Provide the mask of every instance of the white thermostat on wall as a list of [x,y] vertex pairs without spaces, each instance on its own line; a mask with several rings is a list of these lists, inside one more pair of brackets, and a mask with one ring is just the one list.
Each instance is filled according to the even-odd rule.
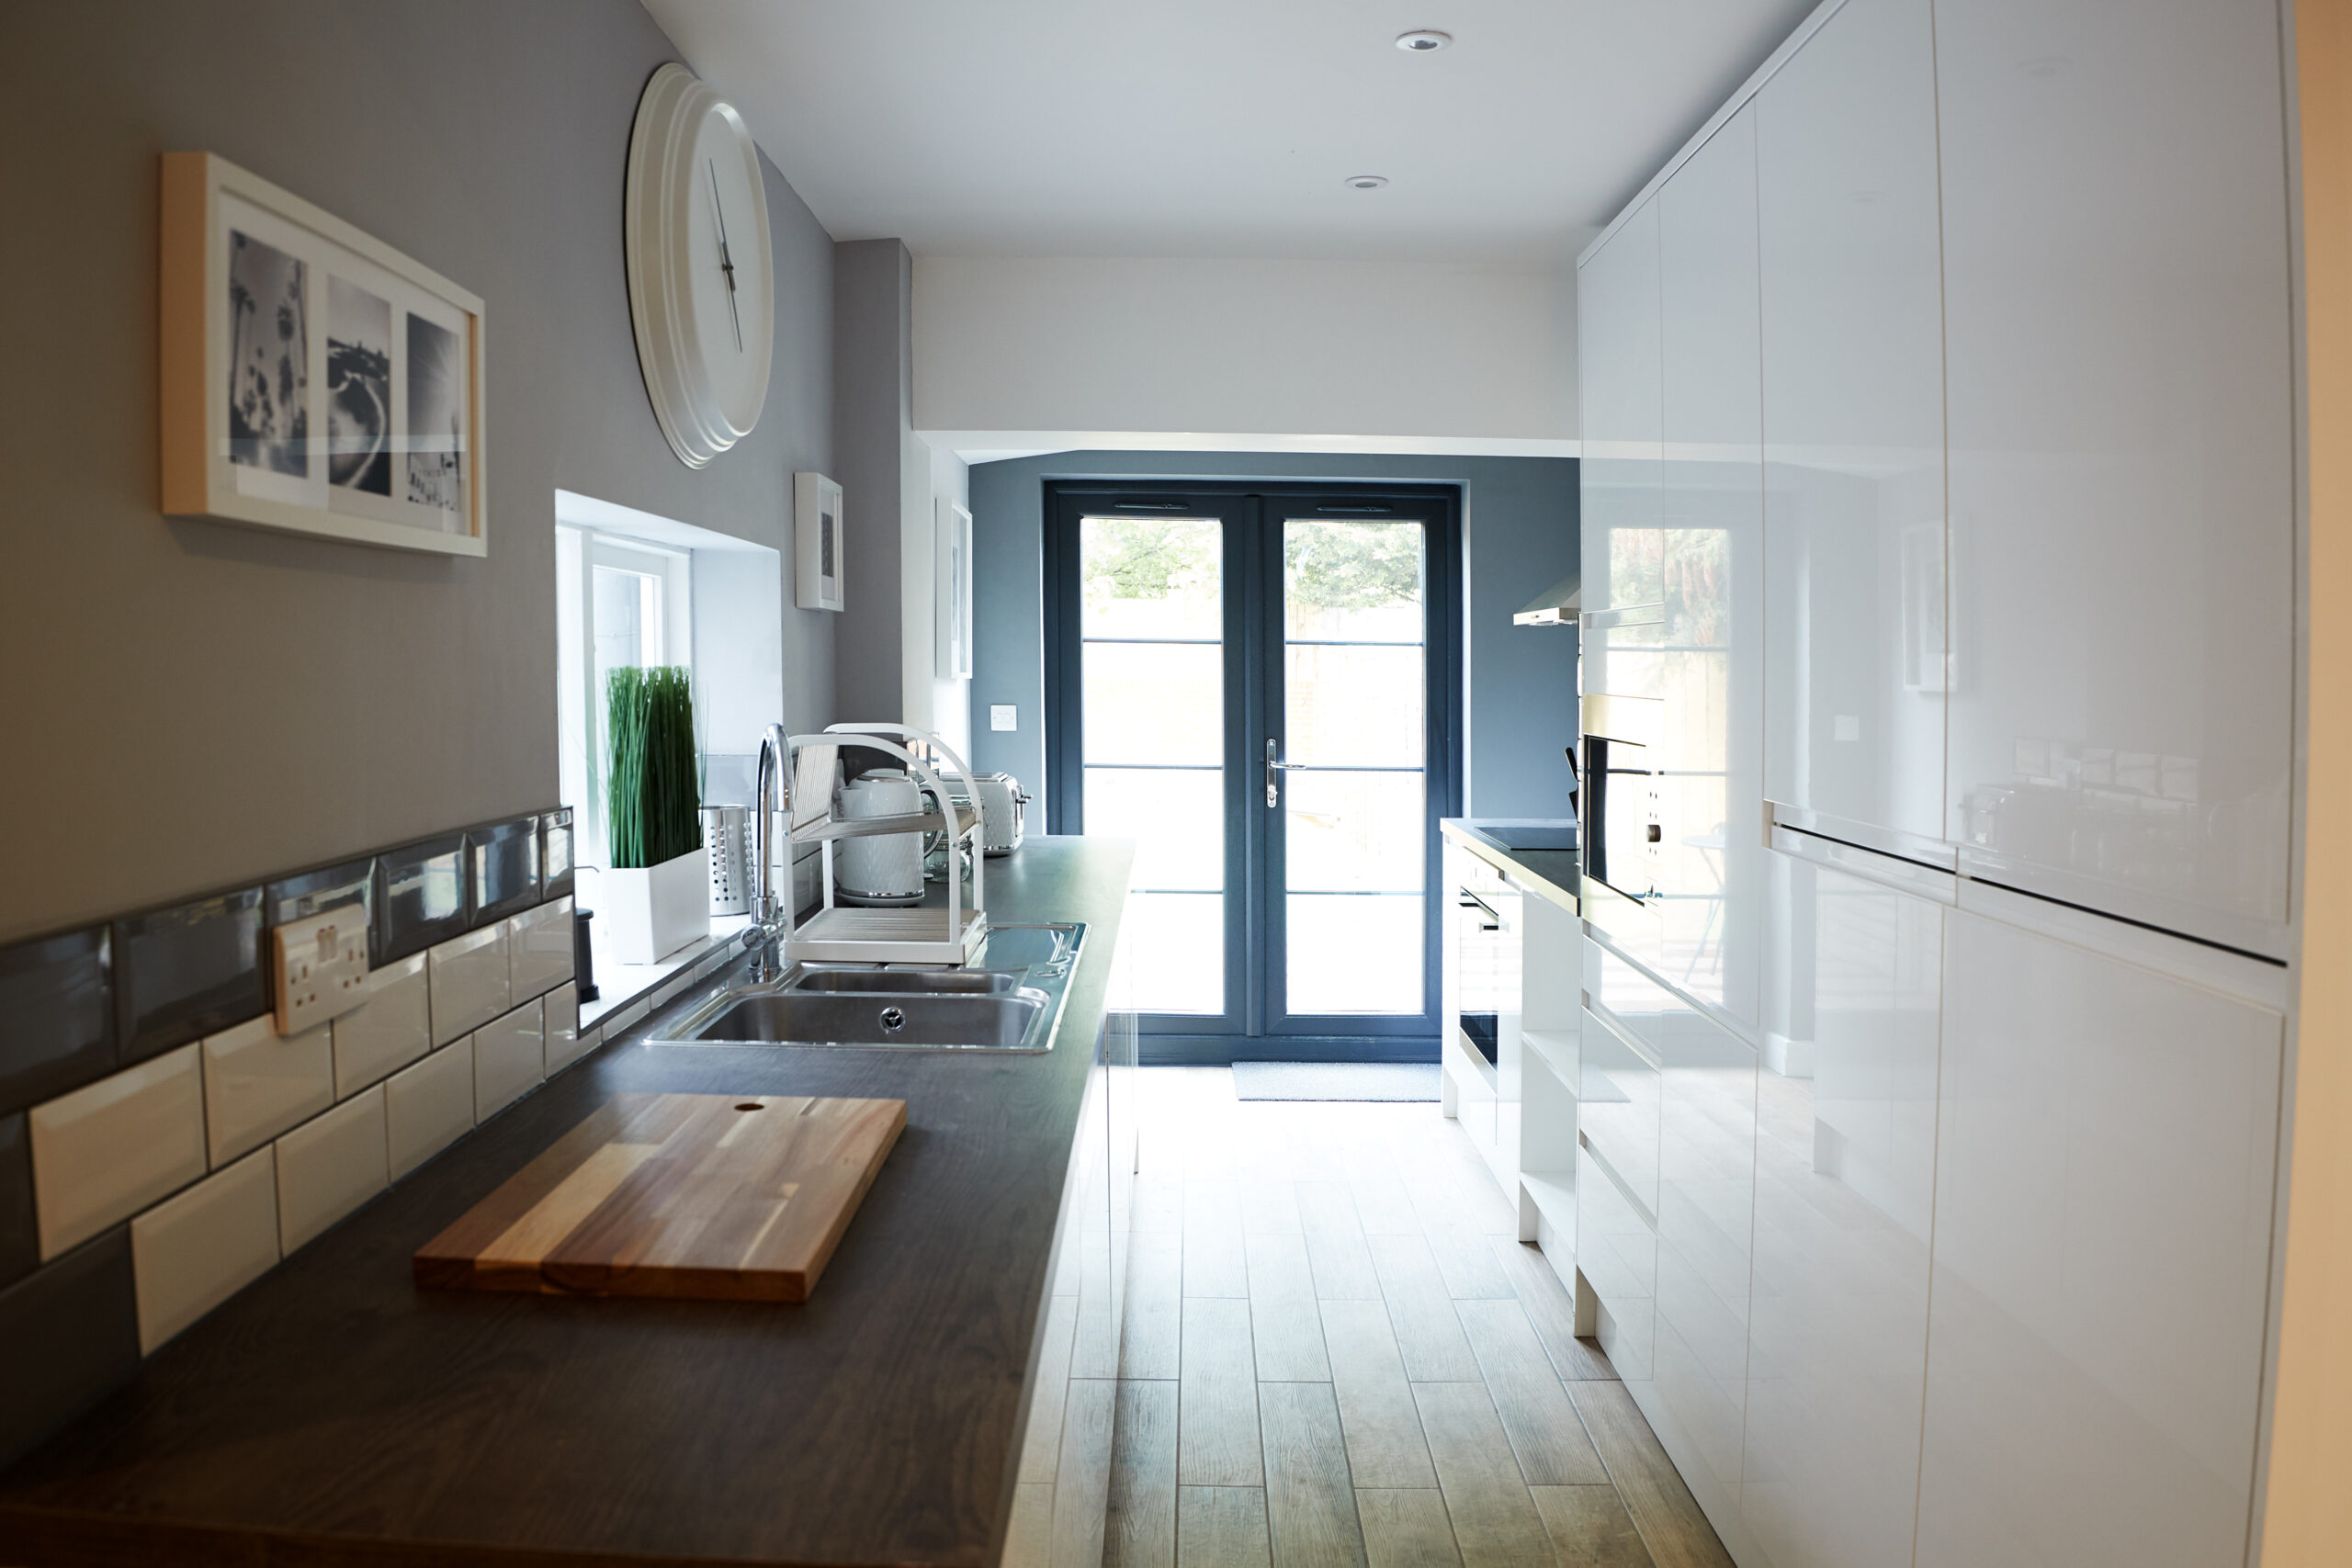
[[773,252],[759,152],[741,115],[709,85],[673,62],[655,71],[640,100],[630,141],[625,196],[625,253],[632,321],[644,378],[658,423],[673,451],[689,468],[702,468],[752,431],[764,405],[774,347]]
[[998,732],[1017,731],[1017,705],[991,705],[989,708],[990,730]]

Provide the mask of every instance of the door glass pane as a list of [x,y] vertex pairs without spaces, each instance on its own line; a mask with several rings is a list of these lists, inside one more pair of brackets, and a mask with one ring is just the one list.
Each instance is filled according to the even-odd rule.
[[1424,638],[1423,591],[1425,528],[1419,522],[1361,522],[1293,519],[1284,525],[1285,635],[1289,641],[1324,640],[1420,643]]
[[1419,894],[1425,881],[1423,774],[1418,771],[1332,770],[1290,773],[1285,777],[1288,886],[1292,891],[1351,891]]
[[1084,749],[1087,764],[1146,763],[1219,766],[1223,752],[1223,649],[1216,644],[1085,641],[1082,651]]
[[1219,894],[1138,893],[1130,895],[1123,917],[1114,1006],[1123,1010],[1162,1014],[1222,1014],[1225,1010],[1223,896]]
[[1293,893],[1287,897],[1287,1010],[1292,1015],[1420,1013],[1424,1009],[1424,900],[1419,894],[1404,897]]
[[1222,524],[1216,519],[1091,517],[1081,520],[1081,635],[1088,638],[1170,638],[1217,642],[1222,641]]
[[1426,722],[1426,534],[1421,523],[1293,519],[1283,524],[1284,759],[1296,770],[1284,773],[1285,1010],[1289,1014],[1419,1014],[1425,1008]]
[[1285,701],[1290,748],[1285,759],[1299,764],[1382,765],[1418,768],[1422,765],[1426,734],[1424,702],[1426,655],[1421,646],[1370,646],[1295,643],[1286,648]]
[[1223,772],[1216,768],[1125,769],[1088,767],[1084,782],[1085,828],[1089,835],[1135,839],[1138,847],[1130,884],[1135,890],[1220,892],[1225,881]]
[[1225,1013],[1223,525],[1217,519],[1083,518],[1080,549],[1084,826],[1088,833],[1135,839],[1138,849],[1122,945],[1151,959],[1121,965],[1119,1006],[1150,1013]]

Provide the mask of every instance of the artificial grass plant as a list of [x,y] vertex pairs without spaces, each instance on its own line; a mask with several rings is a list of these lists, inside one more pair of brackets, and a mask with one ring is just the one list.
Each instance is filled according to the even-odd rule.
[[702,846],[697,759],[690,675],[684,667],[616,668],[608,676],[607,823],[611,863],[615,868],[647,868],[679,857]]

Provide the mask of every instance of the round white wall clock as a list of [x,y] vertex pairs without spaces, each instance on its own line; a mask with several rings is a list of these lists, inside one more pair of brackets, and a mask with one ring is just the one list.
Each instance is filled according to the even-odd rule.
[[641,367],[657,421],[677,457],[690,468],[702,468],[752,431],[762,411],[771,372],[774,330],[773,253],[759,153],[741,115],[708,85],[673,62],[655,72],[640,100],[631,136],[625,199],[625,243],[631,312]]

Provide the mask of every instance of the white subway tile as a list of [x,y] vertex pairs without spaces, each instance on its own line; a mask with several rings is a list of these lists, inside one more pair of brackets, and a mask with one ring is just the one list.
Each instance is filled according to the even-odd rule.
[[369,998],[360,1008],[334,1021],[335,1095],[345,1099],[425,1055],[432,1045],[427,954],[420,952],[371,972],[368,979]]
[[388,1157],[384,1089],[379,1084],[283,1135],[276,1144],[277,1191],[282,1250],[290,1254],[388,1186]]
[[390,1177],[397,1181],[475,1126],[475,1065],[473,1038],[469,1036],[389,1078],[385,1088]]
[[549,1077],[580,1058],[588,1048],[578,1024],[578,1005],[576,993],[568,985],[552,991],[543,999],[546,1049],[546,1072]]
[[263,1148],[134,1218],[130,1226],[138,1327],[142,1355],[150,1353],[274,1266],[280,1258],[276,1173],[272,1152]]
[[509,919],[511,997],[518,1001],[540,995],[573,976],[573,899],[566,896]]
[[432,1032],[435,1046],[443,1045],[496,1018],[510,1008],[510,981],[507,925],[501,921],[429,948]]
[[477,1122],[483,1121],[544,1079],[546,1070],[542,1005],[536,999],[475,1032],[475,1112]]
[[205,1174],[206,1142],[198,1047],[193,1043],[37,1107],[28,1113],[40,1257],[49,1260]]
[[206,1116],[209,1163],[217,1169],[333,1104],[334,1098],[332,1024],[322,1024],[290,1038],[277,1035],[273,1015],[265,1015],[204,1039],[202,1046]]

